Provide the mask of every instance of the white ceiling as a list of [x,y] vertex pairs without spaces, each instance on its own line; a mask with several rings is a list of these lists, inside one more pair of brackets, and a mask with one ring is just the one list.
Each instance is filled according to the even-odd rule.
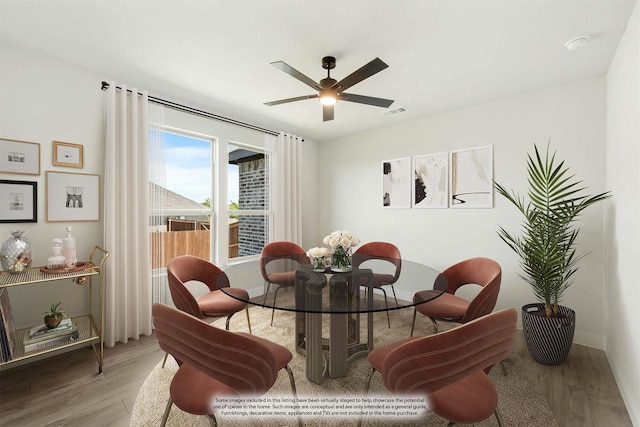
[[[79,64],[109,78],[162,97],[275,130],[284,130],[318,142],[536,89],[600,75],[607,70],[636,0],[483,0],[467,1],[445,0],[371,0],[365,1],[289,0],[237,1],[199,0],[148,1],[101,0],[0,0],[0,42],[33,49]],[[409,112],[388,117],[381,114],[386,109],[342,101],[335,106],[335,120],[323,123],[321,106],[316,99],[268,107],[263,102],[315,93],[312,89],[269,64],[280,59],[316,81],[327,76],[320,59],[328,54],[337,57],[337,65],[331,76],[339,80],[378,56],[390,67],[351,88],[345,92],[396,100],[390,108],[406,107]],[[591,37],[587,47],[569,52],[563,45],[568,39],[587,33]]]

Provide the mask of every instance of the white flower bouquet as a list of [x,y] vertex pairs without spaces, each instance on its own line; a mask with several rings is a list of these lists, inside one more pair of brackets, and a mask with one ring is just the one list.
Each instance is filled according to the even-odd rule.
[[306,254],[310,260],[314,271],[323,271],[330,265],[331,253],[329,249],[324,247],[315,247],[308,250]]
[[348,231],[337,230],[324,238],[322,242],[332,250],[332,268],[336,271],[347,271],[351,269],[351,255],[353,248],[360,243],[357,237]]

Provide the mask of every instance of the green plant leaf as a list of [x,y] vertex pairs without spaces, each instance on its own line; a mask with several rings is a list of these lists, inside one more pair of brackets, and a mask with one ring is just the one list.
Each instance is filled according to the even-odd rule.
[[528,202],[524,197],[496,182],[493,183],[497,193],[502,196],[518,209],[524,218],[520,235],[511,233],[500,226],[496,234],[519,256],[522,271],[520,277],[530,284],[532,291],[539,302],[549,305],[559,303],[565,291],[572,283],[571,279],[578,269],[577,264],[587,253],[577,254],[575,246],[579,232],[574,223],[585,208],[611,197],[609,191],[589,196],[581,194],[586,189],[570,170],[564,161],[556,162],[556,152],[550,153],[549,144],[543,157],[534,143],[534,155],[527,154],[527,162]]

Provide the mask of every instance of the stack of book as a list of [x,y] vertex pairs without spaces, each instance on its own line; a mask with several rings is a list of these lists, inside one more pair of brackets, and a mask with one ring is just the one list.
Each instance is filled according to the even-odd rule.
[[23,341],[24,347],[24,352],[26,353],[45,348],[54,344],[59,345],[71,343],[77,340],[79,336],[77,325],[67,318],[68,319],[63,319],[59,326],[50,329],[44,325],[36,326],[30,329],[28,337],[26,333]]
[[0,288],[0,362],[6,362],[12,360],[15,349],[15,328],[13,320],[8,292],[7,288]]

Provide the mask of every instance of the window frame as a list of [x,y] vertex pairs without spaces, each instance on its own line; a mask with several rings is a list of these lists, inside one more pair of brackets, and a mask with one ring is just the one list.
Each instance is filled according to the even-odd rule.
[[[162,124],[152,123],[149,128],[164,134],[170,133],[182,137],[209,142],[210,146],[211,172],[209,187],[210,192],[209,197],[211,206],[207,208],[204,204],[202,209],[153,209],[153,205],[149,207],[149,217],[158,216],[201,216],[205,215],[210,217],[210,224],[216,224],[217,213],[215,199],[216,194],[215,186],[217,175],[216,149],[218,144],[218,137],[211,135]],[[210,227],[209,232],[209,262],[215,262],[216,254],[216,241],[213,237],[214,227]],[[162,271],[162,268],[157,269]]]
[[[228,209],[228,203],[225,205],[226,209],[226,213],[225,217],[227,224],[232,215],[243,216],[259,216],[266,217],[266,221],[268,225],[268,231],[265,244],[272,241],[273,233],[273,214],[271,198],[270,184],[272,177],[270,172],[269,161],[270,152],[266,147],[262,147],[247,143],[239,142],[235,140],[229,140],[226,145],[225,150],[226,156],[226,164],[229,165],[229,152],[228,147],[232,145],[238,148],[250,150],[254,152],[263,154],[265,159],[266,176],[267,180],[265,189],[266,209],[253,209],[249,210],[245,209],[231,210]],[[226,265],[233,265],[249,261],[255,260],[260,258],[260,254],[249,255],[245,256],[240,256],[233,258],[229,258],[227,253]],[[226,175],[226,195],[228,200],[228,168],[225,169]],[[224,217],[221,211],[220,218]],[[229,236],[227,236],[227,244],[229,241]]]

